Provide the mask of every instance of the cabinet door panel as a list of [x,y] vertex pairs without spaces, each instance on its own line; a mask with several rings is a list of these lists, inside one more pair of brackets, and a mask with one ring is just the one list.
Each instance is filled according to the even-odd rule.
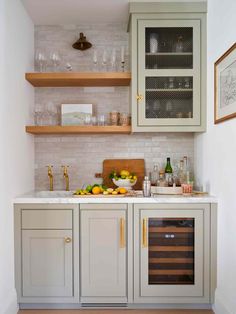
[[81,212],[81,273],[82,283],[81,285],[83,297],[90,296],[99,297],[108,296],[126,296],[126,265],[125,230],[125,211],[121,211],[115,210],[111,211],[105,210],[107,211],[86,210]]
[[23,296],[53,297],[73,296],[72,264],[72,242],[66,242],[66,238],[72,239],[72,230],[22,230],[22,243],[23,287]]
[[140,222],[141,228],[141,241],[140,245],[141,249],[141,263],[140,267],[141,277],[141,296],[170,296],[174,297],[189,296],[203,296],[203,267],[204,263],[203,250],[204,246],[203,233],[203,210],[174,210],[156,211],[146,210],[141,212]]
[[138,101],[138,125],[143,126],[183,126],[200,125],[200,20],[138,20],[138,94],[143,95],[142,99]]

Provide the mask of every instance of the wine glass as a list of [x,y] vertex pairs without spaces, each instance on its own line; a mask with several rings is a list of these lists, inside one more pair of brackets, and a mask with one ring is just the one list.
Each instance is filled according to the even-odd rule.
[[41,125],[43,124],[42,117],[43,111],[42,113],[42,108],[40,104],[36,103],[35,105],[34,112],[35,125]]
[[125,70],[125,48],[123,45],[121,48],[121,71],[124,72]]
[[104,72],[108,71],[107,70],[107,51],[108,50],[104,49],[102,57],[102,67]]
[[47,60],[46,56],[44,51],[37,50],[35,56],[35,60],[36,64],[38,67],[39,68],[39,72],[42,72],[46,70]]
[[114,48],[112,49],[111,58],[111,70],[112,72],[116,72],[116,49]]
[[56,125],[57,123],[57,115],[58,111],[56,106],[52,102],[48,102],[46,105],[46,112],[45,110],[46,120],[48,125]]
[[95,49],[93,53],[93,70],[94,72],[98,72],[98,59],[97,50]]
[[53,71],[56,72],[58,67],[60,64],[61,59],[59,53],[56,51],[54,51],[50,53],[50,60],[52,64],[53,68]]

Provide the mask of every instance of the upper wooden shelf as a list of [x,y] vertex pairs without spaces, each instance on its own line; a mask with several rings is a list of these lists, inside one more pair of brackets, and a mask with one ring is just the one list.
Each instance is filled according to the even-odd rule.
[[81,87],[90,86],[95,86],[99,87],[104,86],[129,86],[131,79],[131,73],[129,72],[68,72],[60,72],[54,73],[26,73],[25,76],[26,80],[31,83],[35,87],[70,87],[83,86]]
[[131,132],[131,126],[62,126],[56,125],[58,126],[26,126],[26,132],[28,133],[41,135],[46,134],[130,134]]

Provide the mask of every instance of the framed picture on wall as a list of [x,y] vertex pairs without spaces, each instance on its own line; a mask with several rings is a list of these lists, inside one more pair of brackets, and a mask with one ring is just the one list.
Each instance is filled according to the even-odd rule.
[[236,42],[230,49],[229,49],[215,62],[214,69],[214,82],[215,86],[214,90],[215,94],[214,112],[215,120],[215,124],[219,123],[232,118],[236,117]]

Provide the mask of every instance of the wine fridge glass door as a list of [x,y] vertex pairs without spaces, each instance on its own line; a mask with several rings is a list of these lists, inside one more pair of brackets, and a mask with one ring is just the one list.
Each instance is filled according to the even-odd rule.
[[203,273],[203,214],[200,210],[181,210],[175,211],[171,210],[159,211],[142,211],[141,218],[141,287],[142,296],[168,296],[184,296],[188,295],[195,296],[201,296],[203,287],[202,275]]

